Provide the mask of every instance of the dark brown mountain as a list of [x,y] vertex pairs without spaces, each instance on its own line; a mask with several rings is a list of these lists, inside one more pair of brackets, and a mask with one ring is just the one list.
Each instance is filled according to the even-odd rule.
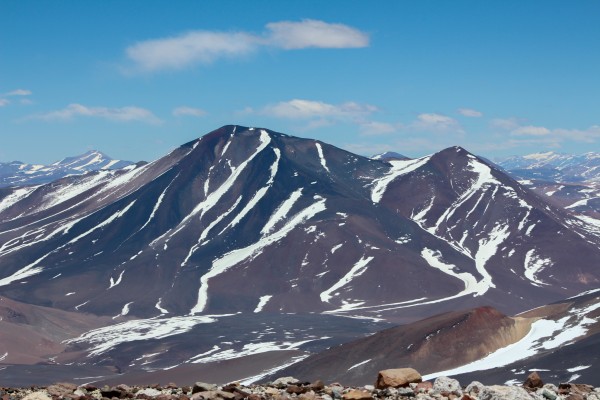
[[[320,142],[261,129],[225,126],[181,147],[153,163],[65,178],[42,186],[0,189],[0,294],[15,301],[110,319],[115,324],[87,332],[67,342],[71,346],[55,360],[110,366],[122,371],[165,369],[183,364],[204,363],[266,352],[281,351],[313,353],[396,323],[410,322],[445,311],[492,305],[508,315],[597,287],[599,280],[600,236],[574,223],[573,217],[522,186],[494,166],[460,148],[451,148],[421,159],[380,161],[364,158]],[[80,360],[79,351],[90,356]]]

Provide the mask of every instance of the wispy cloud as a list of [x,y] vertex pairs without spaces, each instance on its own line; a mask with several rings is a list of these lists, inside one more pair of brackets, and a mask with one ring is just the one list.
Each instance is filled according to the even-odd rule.
[[511,130],[515,129],[519,127],[519,121],[517,118],[511,117],[513,118],[497,118],[490,120],[490,124],[492,128],[496,128],[504,130]]
[[185,106],[175,108],[171,113],[175,116],[185,116],[202,117],[207,115],[207,112],[201,109]]
[[553,133],[567,140],[574,140],[574,141],[591,143],[600,140],[600,125],[594,125],[584,129],[554,129]]
[[511,131],[511,135],[522,136],[546,136],[551,134],[551,131],[547,128],[539,126],[533,126],[522,126],[515,129]]
[[462,129],[458,121],[450,117],[441,114],[433,113],[422,113],[417,116],[417,120],[411,123],[410,127],[414,129],[421,130],[425,130],[437,132],[453,131],[462,132]]
[[373,136],[386,135],[391,134],[396,132],[403,127],[402,124],[394,124],[383,122],[372,121],[368,121],[360,124],[359,130],[362,135],[369,136]]
[[140,69],[144,71],[173,70],[182,69],[194,64],[208,64],[219,58],[240,56],[253,52],[258,45],[255,37],[245,33],[225,33],[201,31],[187,33],[176,37],[162,39],[150,40],[138,43],[126,49],[126,54],[136,65]]
[[265,44],[281,48],[286,50],[310,48],[327,48],[334,49],[367,47],[369,44],[369,36],[361,31],[343,24],[334,24],[316,20],[304,20],[300,22],[288,21],[276,22],[267,24],[266,27],[269,32],[266,37]]
[[526,145],[542,145],[555,148],[566,142],[582,142],[593,143],[600,140],[600,125],[593,125],[585,129],[548,128],[543,126],[529,125],[521,125],[519,120],[515,118],[509,118],[507,119],[494,119],[490,122],[492,127],[508,132],[512,138],[507,141],[508,147],[514,147]]
[[479,111],[473,109],[467,108],[460,108],[456,111],[458,111],[458,113],[466,117],[478,118],[483,116],[483,113]]
[[353,119],[363,117],[377,111],[377,107],[367,104],[362,104],[354,102],[347,102],[340,104],[331,104],[320,101],[297,99],[281,102],[274,104],[265,106],[259,113],[265,115],[278,118],[297,119],[331,118],[338,119]]
[[[28,90],[22,89],[17,89],[12,91],[1,94],[0,95],[0,107],[2,107],[6,106],[11,103],[11,100],[10,100],[5,97],[20,96],[28,96],[32,94],[32,92]],[[20,102],[22,104],[30,104],[30,100],[26,99],[21,99]]]
[[72,120],[77,117],[94,117],[113,121],[126,122],[134,121],[155,124],[159,124],[163,122],[149,110],[143,108],[132,106],[118,108],[98,107],[90,107],[79,104],[69,104],[66,108],[42,114],[31,115],[29,119],[55,120],[62,121]]
[[164,70],[176,70],[186,68],[194,65],[211,63],[221,58],[231,58],[243,56],[254,52],[263,47],[269,47],[287,50],[295,50],[307,48],[332,48],[336,49],[365,47],[369,45],[369,36],[365,33],[343,24],[333,24],[315,20],[304,20],[299,22],[289,21],[274,22],[266,25],[266,30],[261,34],[246,32],[191,31],[174,37],[156,39],[138,42],[125,50],[127,57],[132,61],[138,70],[149,72]]
[[29,90],[21,89],[17,89],[10,92],[3,94],[6,96],[28,96],[32,94],[33,93]]

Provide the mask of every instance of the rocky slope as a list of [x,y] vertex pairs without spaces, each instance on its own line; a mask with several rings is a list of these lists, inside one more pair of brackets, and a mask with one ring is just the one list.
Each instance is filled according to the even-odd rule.
[[475,380],[464,387],[458,380],[445,377],[423,382],[419,373],[413,369],[405,368],[381,371],[377,377],[376,386],[348,387],[335,382],[327,385],[322,381],[306,382],[290,377],[282,377],[264,385],[232,383],[224,385],[218,385],[200,382],[179,387],[175,383],[134,386],[123,384],[112,386],[107,385],[59,383],[44,387],[32,387],[28,389],[12,388],[0,388],[0,396],[7,400],[61,400],[68,399],[91,400],[113,399],[200,400],[284,400],[296,398],[300,400],[404,400],[408,399],[435,400],[457,399],[466,400],[539,400],[545,399],[572,400],[600,400],[600,389],[590,385],[573,383],[545,384],[536,371],[529,375],[523,384],[514,386],[494,385],[487,386]]

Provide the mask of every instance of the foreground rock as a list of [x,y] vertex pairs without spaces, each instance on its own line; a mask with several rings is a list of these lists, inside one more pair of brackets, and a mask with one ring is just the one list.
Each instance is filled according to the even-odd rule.
[[432,382],[421,382],[422,376],[412,368],[382,370],[378,375],[377,387],[370,385],[362,387],[345,387],[337,383],[326,384],[322,381],[306,382],[290,377],[280,378],[270,383],[260,385],[233,383],[222,386],[202,382],[198,382],[191,387],[179,387],[173,383],[162,386],[158,384],[142,387],[122,384],[114,387],[105,386],[101,388],[90,385],[79,386],[69,383],[59,383],[43,388],[0,388],[0,400],[107,400],[130,399],[155,400],[380,400],[549,400],[600,400],[600,389],[589,385],[572,383],[545,384],[537,373],[531,374],[521,386],[494,385],[488,386],[476,381],[464,386],[457,380],[447,377],[438,377]]
[[380,371],[377,378],[376,387],[379,389],[384,389],[390,387],[396,388],[401,387],[405,387],[412,383],[418,383],[422,381],[422,378],[419,372],[412,368],[401,368],[399,369],[391,369]]

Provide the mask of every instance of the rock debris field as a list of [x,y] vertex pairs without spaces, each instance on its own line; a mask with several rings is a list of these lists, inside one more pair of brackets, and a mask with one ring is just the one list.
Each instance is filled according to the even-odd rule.
[[432,382],[427,381],[423,382],[420,374],[412,368],[401,368],[380,371],[374,385],[367,385],[363,387],[346,387],[336,383],[326,384],[319,380],[312,382],[303,382],[291,377],[283,377],[269,383],[245,385],[236,382],[221,386],[200,382],[190,386],[180,387],[173,383],[165,385],[156,384],[143,387],[122,384],[112,387],[106,386],[99,388],[91,384],[78,386],[70,383],[59,383],[44,387],[18,388],[0,388],[0,400],[105,400],[128,399],[159,400],[320,400],[375,400],[379,399],[462,400],[600,400],[600,389],[590,385],[574,383],[545,384],[537,372],[532,372],[521,386],[487,385],[474,381],[463,387],[458,380],[446,377],[438,377]]

